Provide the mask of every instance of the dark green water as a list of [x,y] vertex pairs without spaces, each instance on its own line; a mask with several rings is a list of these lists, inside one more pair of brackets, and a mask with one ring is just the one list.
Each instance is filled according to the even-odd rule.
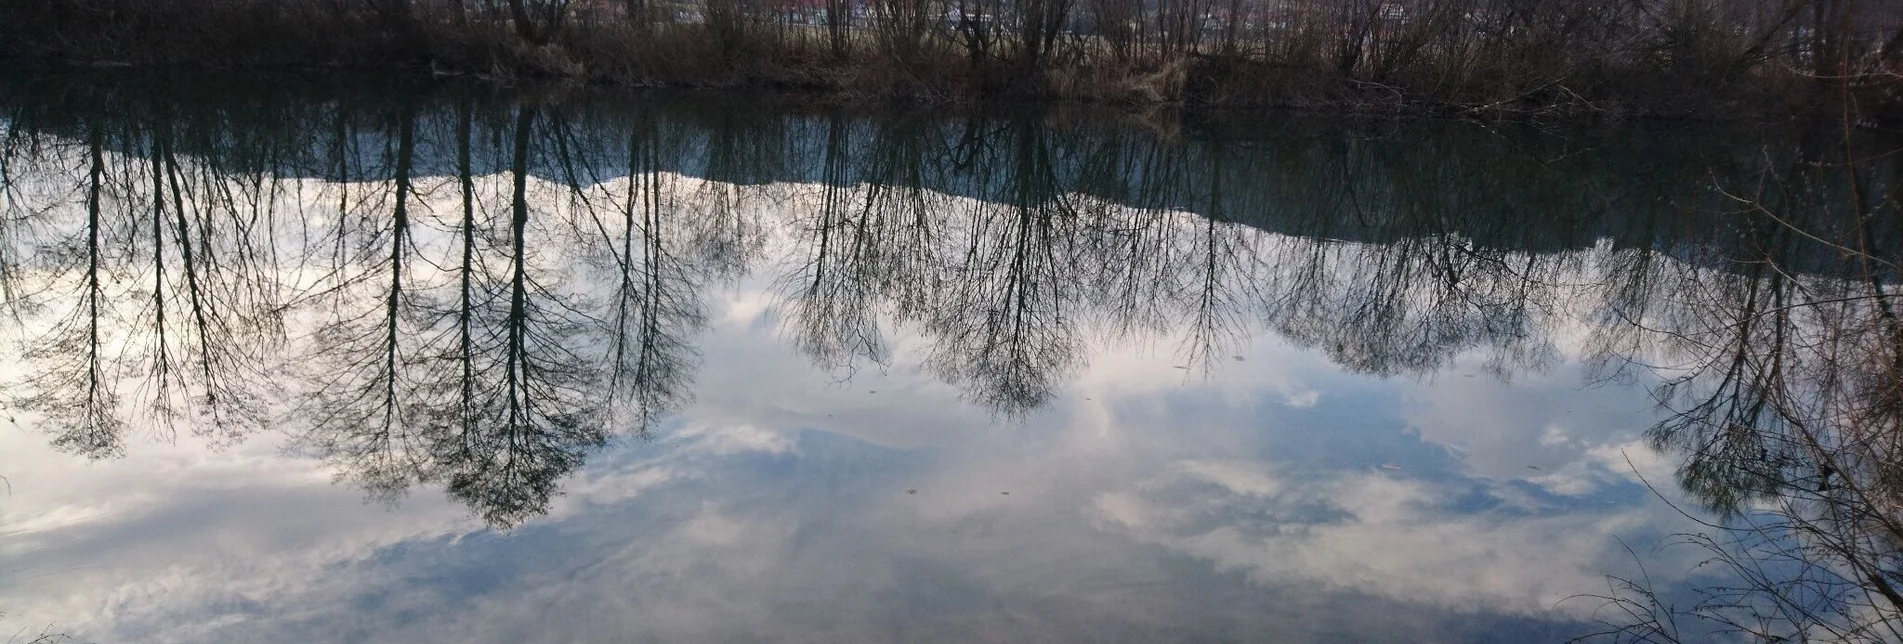
[[[1696,548],[1653,548],[1720,516],[1775,507],[1785,485],[1811,485],[1819,445],[1790,438],[1791,425],[1864,437],[1880,429],[1898,221],[1883,201],[1898,161],[1878,133],[1857,134],[1848,173],[1840,131],[1646,123],[1590,128],[1228,114],[1125,115],[1065,110],[831,110],[740,94],[507,95],[443,88],[42,78],[0,83],[0,374],[9,422],[1,433],[0,610],[9,629],[69,633],[84,641],[815,641],[1558,641],[1600,630],[1608,576],[1648,571],[1659,596],[1691,602],[1726,577]],[[1859,503],[1881,505],[1887,450],[1857,448],[1873,482]],[[1879,415],[1845,430],[1855,399]]]

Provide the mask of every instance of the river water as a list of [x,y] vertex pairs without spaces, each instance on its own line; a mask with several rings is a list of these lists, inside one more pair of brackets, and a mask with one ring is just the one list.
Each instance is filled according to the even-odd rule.
[[[0,82],[0,375],[7,423],[0,427],[0,626],[23,642],[44,633],[100,642],[916,642],[1556,642],[1633,623],[1603,596],[1633,597],[1627,578],[1683,610],[1738,580],[1691,536],[1777,510],[1822,436],[1849,446],[1845,400],[1883,397],[1884,350],[1899,219],[1877,213],[1895,165],[1876,134],[1810,128],[1639,123],[1579,126],[1042,108],[844,109],[744,94],[519,92],[309,81],[130,80],[84,76]],[[1689,617],[1674,628],[1689,642],[1720,626]]]

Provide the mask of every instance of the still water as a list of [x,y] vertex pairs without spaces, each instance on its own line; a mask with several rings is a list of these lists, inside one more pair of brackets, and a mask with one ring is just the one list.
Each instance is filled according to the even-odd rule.
[[[551,95],[293,82],[253,85],[43,77],[0,83],[0,286],[4,427],[0,427],[0,625],[19,642],[50,632],[96,642],[1558,641],[1635,624],[1632,579],[1681,613],[1746,583],[1699,542],[1731,543],[1724,526],[1798,518],[1849,484],[1872,529],[1831,533],[1875,552],[1839,563],[1849,580],[1889,579],[1895,460],[1874,436],[1894,425],[1896,216],[1883,204],[1896,164],[1875,132],[1646,124],[1577,128],[1276,115],[1116,114],[1044,110],[838,110],[721,94]],[[1843,583],[1834,602],[1844,624],[1894,609],[1866,584]],[[1726,625],[1689,616],[1648,627],[1698,641]]]

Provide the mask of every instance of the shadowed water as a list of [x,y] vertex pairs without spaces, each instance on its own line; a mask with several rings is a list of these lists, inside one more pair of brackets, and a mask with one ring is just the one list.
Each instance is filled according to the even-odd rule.
[[[1649,590],[1686,608],[1736,580],[1698,547],[1658,547],[1775,509],[1825,508],[1848,544],[1842,613],[1883,616],[1892,565],[1899,337],[1893,313],[1899,219],[1886,196],[1899,159],[1877,132],[1644,124],[1584,129],[1280,115],[1129,115],[1026,109],[958,113],[821,109],[739,94],[497,95],[447,88],[128,82],[71,77],[0,82],[0,296],[4,357],[0,607],[10,628],[110,641],[1561,641],[1633,622],[1608,610],[1645,565]],[[1687,618],[1686,640],[1724,626]]]

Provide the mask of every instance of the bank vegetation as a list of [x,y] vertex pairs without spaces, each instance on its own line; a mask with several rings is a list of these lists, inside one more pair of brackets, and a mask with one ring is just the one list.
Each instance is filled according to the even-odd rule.
[[505,82],[556,79],[625,86],[763,87],[817,90],[852,98],[951,101],[1007,96],[1143,104],[1169,103],[1535,116],[1676,116],[1727,118],[1814,114],[1866,123],[1894,118],[1903,88],[1903,0],[0,0],[0,57],[15,59],[14,68],[166,66],[193,69],[352,69],[479,77]]

